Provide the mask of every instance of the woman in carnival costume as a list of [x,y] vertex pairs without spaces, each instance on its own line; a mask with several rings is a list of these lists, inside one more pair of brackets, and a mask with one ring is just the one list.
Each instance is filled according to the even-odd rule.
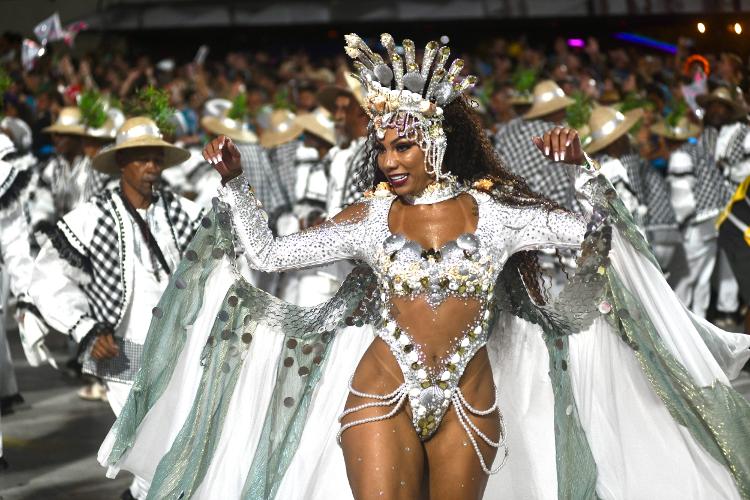
[[[557,127],[534,141],[545,156],[569,164],[577,190],[588,215],[586,220],[539,196],[500,165],[463,95],[477,80],[459,77],[463,63],[457,59],[446,69],[450,50],[430,41],[418,66],[413,41],[403,40],[403,60],[390,34],[380,38],[388,53],[388,64],[356,35],[347,35],[347,52],[355,62],[365,93],[364,108],[370,116],[369,167],[388,180],[326,223],[289,236],[273,238],[266,217],[241,173],[240,155],[230,139],[219,137],[203,153],[222,175],[225,185],[155,311],[141,369],[124,409],[101,448],[99,458],[112,475],[122,468],[152,479],[150,498],[737,498],[750,496],[750,406],[728,383],[748,357],[749,338],[724,332],[689,314],[666,284],[646,243],[611,185],[582,151],[576,131]],[[361,262],[330,301],[314,308],[291,306],[248,285],[235,271],[235,239],[253,268],[281,272],[350,258]],[[577,272],[558,295],[550,298],[541,285],[535,251],[543,247],[581,248]]]

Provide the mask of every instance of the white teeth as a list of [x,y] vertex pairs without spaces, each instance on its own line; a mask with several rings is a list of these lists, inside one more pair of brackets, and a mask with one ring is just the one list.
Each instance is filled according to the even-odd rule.
[[398,181],[402,180],[406,178],[408,174],[398,174],[400,175],[395,175],[390,177],[391,180]]

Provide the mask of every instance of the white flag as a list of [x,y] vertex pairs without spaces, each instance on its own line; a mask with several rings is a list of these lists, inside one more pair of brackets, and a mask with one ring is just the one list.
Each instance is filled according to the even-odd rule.
[[26,71],[31,71],[34,67],[36,60],[44,54],[45,48],[34,41],[29,39],[24,39],[21,48],[21,59],[22,65]]
[[64,34],[60,20],[59,15],[56,11],[54,14],[41,22],[33,29],[34,33],[42,45],[45,46],[49,42],[53,42],[64,38]]

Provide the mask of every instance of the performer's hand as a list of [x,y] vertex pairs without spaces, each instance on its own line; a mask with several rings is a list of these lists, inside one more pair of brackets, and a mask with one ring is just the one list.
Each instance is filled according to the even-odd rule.
[[203,156],[206,161],[214,166],[215,170],[221,175],[223,184],[243,173],[240,160],[240,152],[230,138],[222,135],[208,143],[203,150]]
[[114,339],[113,334],[106,334],[104,335],[97,336],[94,342],[91,353],[92,357],[97,360],[101,360],[111,358],[117,356],[119,353],[119,348]]
[[578,133],[575,129],[560,127],[556,127],[545,133],[543,137],[532,137],[534,143],[543,154],[552,161],[578,165],[585,163],[585,160]]

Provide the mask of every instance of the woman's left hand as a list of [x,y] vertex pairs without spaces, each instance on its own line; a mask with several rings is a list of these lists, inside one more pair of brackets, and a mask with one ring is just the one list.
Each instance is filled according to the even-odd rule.
[[555,162],[563,162],[568,164],[581,165],[585,162],[578,131],[574,129],[565,127],[555,127],[543,135],[543,137],[532,137],[533,142],[546,157]]

